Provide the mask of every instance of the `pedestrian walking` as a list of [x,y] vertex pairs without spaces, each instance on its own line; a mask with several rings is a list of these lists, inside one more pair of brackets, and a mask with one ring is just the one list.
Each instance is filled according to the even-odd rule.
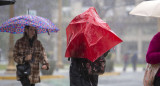
[[13,53],[14,61],[18,64],[29,64],[30,68],[30,72],[25,74],[25,71],[23,75],[19,76],[19,69],[17,69],[17,80],[19,80],[21,82],[22,86],[35,86],[35,84],[40,82],[40,77],[39,70],[40,72],[39,63],[43,64],[42,65],[42,69],[47,70],[49,69],[49,65],[46,54],[45,55],[44,49],[40,41],[38,40],[37,39],[37,30],[36,28],[32,26],[27,26],[26,24],[24,31],[23,37],[19,39],[16,41]]
[[90,8],[81,14],[76,16],[70,23],[67,27],[66,29],[67,41],[67,46],[66,50],[65,57],[70,58],[71,58],[70,73],[70,86],[97,86],[98,82],[98,75],[103,74],[105,70],[105,62],[106,62],[104,57],[106,57],[108,53],[108,51],[116,45],[122,42],[122,40],[112,31],[107,23],[106,23],[101,19],[100,18],[94,7],[90,7]]
[[[70,86],[97,86],[98,84],[98,76],[100,75],[96,74],[89,74],[87,70],[88,70],[87,67],[83,67],[87,65],[89,60],[84,58],[73,58],[72,56],[71,60],[70,71]],[[108,55],[109,51],[105,53],[100,57],[102,58],[106,59],[104,58]]]
[[[159,46],[160,40],[160,32],[158,32],[152,39],[149,46],[146,57],[146,60],[148,64],[147,65],[144,76],[144,81],[146,81],[148,82],[144,82],[144,86],[160,86],[160,73],[159,66],[156,65],[160,65],[159,62],[160,64],[160,44]],[[151,17],[155,17],[159,18],[160,16],[160,12],[156,10],[160,9],[160,0],[147,0],[142,2],[136,6],[135,7],[130,13],[130,14],[135,15],[142,16]],[[154,78],[148,77],[149,76],[154,76]],[[151,82],[154,80],[154,83]],[[158,73],[157,71],[158,68]],[[147,72],[150,71],[149,73]],[[156,76],[155,74],[156,72]],[[155,70],[152,70],[153,69]],[[153,73],[150,73],[151,72]],[[147,77],[149,78],[146,78]]]
[[[149,46],[146,56],[146,62],[150,64],[159,64],[160,62],[160,44],[159,46],[160,40],[160,32],[158,32],[152,39],[149,45]],[[159,69],[155,76],[153,84],[153,86],[160,86],[160,69]]]
[[137,62],[138,56],[137,58],[137,53],[135,52],[131,58],[132,68],[133,66],[133,71],[135,72],[137,68]]
[[125,72],[127,68],[129,62],[129,58],[130,54],[128,52],[124,54],[123,59],[124,63],[123,70]]

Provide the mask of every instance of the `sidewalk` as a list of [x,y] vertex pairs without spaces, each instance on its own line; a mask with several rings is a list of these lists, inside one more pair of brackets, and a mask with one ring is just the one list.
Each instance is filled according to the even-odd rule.
[[[114,67],[114,72],[110,72],[110,73],[107,72],[102,75],[101,74],[99,78],[99,82],[100,82],[98,86],[106,86],[106,84],[110,84],[110,85],[107,86],[112,86],[111,84],[116,84],[111,80],[117,80],[117,82],[121,83],[121,81],[123,81],[122,85],[120,86],[122,86],[129,81],[126,80],[132,80],[134,82],[138,82],[141,86],[141,81],[140,81],[143,75],[143,71],[141,70],[144,68],[137,68],[137,72],[133,72],[132,69],[133,68],[128,67],[125,73],[124,71],[123,73],[122,69],[124,68],[120,67],[116,67],[115,69]],[[41,83],[36,84],[36,86],[69,86],[69,68],[64,68],[66,69],[61,69],[57,71],[54,71],[53,75],[49,76],[41,76]],[[15,74],[5,74],[5,70],[1,71],[0,72],[0,84],[1,82],[0,86],[21,86],[20,82],[16,80]],[[135,75],[136,77],[140,77],[138,81],[134,81],[133,79],[135,79]],[[113,86],[117,86],[118,85],[113,85]],[[133,85],[136,86],[140,86],[138,85]],[[132,86],[131,84],[130,86]]]
[[[16,73],[5,73],[5,70],[1,70],[3,71],[0,71],[0,80],[16,80]],[[48,79],[61,78],[65,78],[65,76],[63,75],[43,75],[39,74],[42,76],[40,76],[42,80],[44,79]]]
[[[66,69],[61,69],[57,71],[55,70],[53,74],[54,75],[47,75],[49,76],[45,75],[45,76],[40,74],[41,76],[42,81],[44,79],[51,79],[60,78],[64,78],[69,76],[69,68],[64,68]],[[6,75],[5,70],[1,70],[0,73],[0,80],[16,80],[16,74],[15,73],[13,74],[7,74]],[[115,69],[114,67],[114,72],[107,72],[102,75],[99,76],[108,76],[119,75],[121,75],[119,74],[123,72],[123,68],[121,67],[116,67]],[[132,68],[128,67],[126,70],[126,72],[133,72]],[[141,67],[137,68],[137,72],[139,72],[143,71],[143,68],[139,68]]]

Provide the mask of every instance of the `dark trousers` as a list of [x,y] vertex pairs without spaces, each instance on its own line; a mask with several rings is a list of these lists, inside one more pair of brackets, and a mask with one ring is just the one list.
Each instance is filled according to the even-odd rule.
[[137,70],[136,66],[136,62],[132,62],[133,71],[136,72],[136,68]]
[[21,76],[20,81],[22,85],[23,86],[35,86],[35,84],[30,84],[30,82],[28,78],[29,77],[22,77]]
[[97,86],[98,84],[98,75],[89,75],[86,71],[85,72],[81,66],[81,62],[83,62],[81,60],[83,59],[73,59],[72,57],[71,61],[72,60],[70,67],[70,86]]
[[155,75],[154,83],[153,81],[154,86],[160,86],[160,77],[156,76]]
[[127,68],[128,64],[128,61],[125,61],[124,64],[123,71],[125,72]]

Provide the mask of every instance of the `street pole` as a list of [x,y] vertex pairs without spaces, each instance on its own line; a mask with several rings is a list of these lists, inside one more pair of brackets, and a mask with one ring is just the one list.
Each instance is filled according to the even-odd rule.
[[158,18],[157,21],[157,27],[158,25],[157,29],[158,27],[158,32],[160,32],[160,18]]
[[[6,73],[15,73],[16,69],[14,65],[13,51],[14,41],[13,33],[12,35],[10,32],[9,39],[9,47],[8,60],[8,65],[6,71]],[[10,5],[10,18],[14,17],[14,5]]]
[[[62,30],[60,30],[58,34],[58,61],[56,65],[58,68],[63,68],[62,57]],[[59,11],[58,12],[58,28],[62,29],[62,0],[58,0],[59,2],[58,1],[59,4],[59,8],[58,6]]]

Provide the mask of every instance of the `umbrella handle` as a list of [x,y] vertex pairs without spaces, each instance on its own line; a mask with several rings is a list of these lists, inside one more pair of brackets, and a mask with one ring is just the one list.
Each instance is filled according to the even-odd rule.
[[28,9],[28,16],[29,14],[29,7]]
[[48,28],[47,31],[48,35],[50,35],[49,30],[48,32]]

